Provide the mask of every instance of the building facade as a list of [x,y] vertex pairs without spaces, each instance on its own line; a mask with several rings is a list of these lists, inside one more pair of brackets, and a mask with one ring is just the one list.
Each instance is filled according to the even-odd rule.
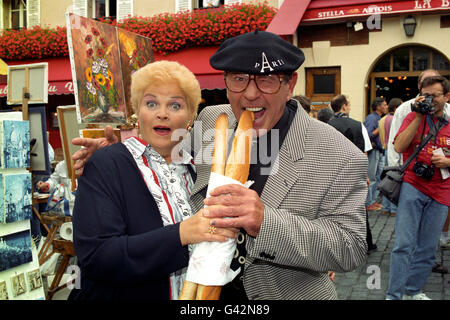
[[[369,111],[370,101],[377,96],[383,96],[388,100],[397,96],[405,100],[417,95],[417,78],[421,71],[430,68],[438,69],[447,78],[450,74],[450,0],[339,0],[271,0],[267,1],[243,0],[62,0],[56,2],[49,0],[0,0],[0,29],[6,29],[36,26],[53,27],[65,25],[65,13],[71,11],[90,18],[109,16],[120,20],[130,16],[146,17],[168,12],[173,13],[213,6],[228,5],[234,3],[265,3],[279,10],[267,29],[292,42],[304,51],[306,58],[305,62],[298,71],[299,77],[294,93],[305,95],[311,99],[315,110],[327,106],[333,96],[341,93],[348,96],[352,104],[351,117],[363,121]],[[215,47],[200,51],[190,47],[168,55],[162,58],[179,61],[185,64],[198,76],[203,88],[203,95],[211,97],[210,101],[223,102],[225,95],[224,85],[219,82],[220,72],[214,72],[209,66],[209,57],[214,53]],[[74,104],[70,70],[64,74],[61,70],[69,69],[68,58],[54,59],[49,67],[49,90],[48,125],[52,135],[51,142],[59,147],[57,130],[54,126],[56,106]],[[6,94],[0,83],[0,97]],[[14,65],[23,61],[7,61]]]

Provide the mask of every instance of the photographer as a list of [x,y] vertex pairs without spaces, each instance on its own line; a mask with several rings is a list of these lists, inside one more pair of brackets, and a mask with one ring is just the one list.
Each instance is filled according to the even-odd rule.
[[[445,221],[450,203],[450,178],[444,179],[442,172],[450,167],[450,127],[448,119],[444,118],[444,107],[450,98],[450,82],[445,78],[437,76],[424,79],[420,86],[420,95],[415,101],[412,107],[413,111],[406,116],[394,141],[395,152],[401,153],[405,161],[433,128],[437,133],[425,146],[407,168],[404,175],[396,217],[394,247],[391,254],[389,287],[387,293],[387,299],[430,300],[425,294],[421,292],[433,267],[440,234]],[[439,155],[437,151],[442,151],[444,155]]]

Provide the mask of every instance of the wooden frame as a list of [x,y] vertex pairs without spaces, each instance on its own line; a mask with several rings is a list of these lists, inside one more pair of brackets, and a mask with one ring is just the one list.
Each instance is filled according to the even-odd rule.
[[30,155],[31,171],[36,174],[49,175],[51,174],[51,166],[48,153],[48,141],[47,137],[46,114],[44,105],[37,107],[32,107],[28,109],[30,125],[30,141],[36,139],[35,145],[31,148],[30,152],[36,154],[36,156]]
[[34,64],[26,64],[22,65],[8,66],[8,71],[7,84],[8,88],[7,95],[7,104],[12,105],[18,104],[22,105],[23,101],[23,88],[26,88],[26,90],[30,95],[28,102],[30,104],[44,104],[48,103],[48,63],[38,63]]
[[79,137],[79,130],[84,128],[86,126],[83,124],[79,124],[77,120],[77,112],[75,104],[70,106],[58,106],[57,109],[58,120],[64,158],[66,162],[68,176],[72,178],[73,165],[72,156],[74,152],[78,151],[81,147],[73,145],[71,142],[73,138]]

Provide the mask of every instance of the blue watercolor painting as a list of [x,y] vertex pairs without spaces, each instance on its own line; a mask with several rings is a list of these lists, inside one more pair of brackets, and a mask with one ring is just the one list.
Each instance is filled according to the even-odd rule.
[[3,183],[4,189],[4,200],[3,198],[5,223],[11,223],[19,221],[28,220],[32,218],[32,198],[31,175],[30,173],[26,173],[22,174],[3,174],[4,179]]
[[30,167],[30,127],[28,121],[8,120],[3,120],[2,152],[2,168],[26,168]]

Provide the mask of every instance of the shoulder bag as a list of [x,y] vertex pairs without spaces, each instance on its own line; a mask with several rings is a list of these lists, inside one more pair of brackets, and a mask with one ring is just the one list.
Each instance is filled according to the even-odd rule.
[[427,120],[430,127],[429,133],[426,137],[419,145],[402,166],[389,166],[384,168],[380,176],[381,180],[378,186],[381,194],[390,200],[393,204],[398,205],[401,187],[403,180],[404,172],[411,162],[432,138],[437,135],[440,129],[446,124],[446,120],[440,118],[438,122],[434,126],[428,114],[427,116]]

